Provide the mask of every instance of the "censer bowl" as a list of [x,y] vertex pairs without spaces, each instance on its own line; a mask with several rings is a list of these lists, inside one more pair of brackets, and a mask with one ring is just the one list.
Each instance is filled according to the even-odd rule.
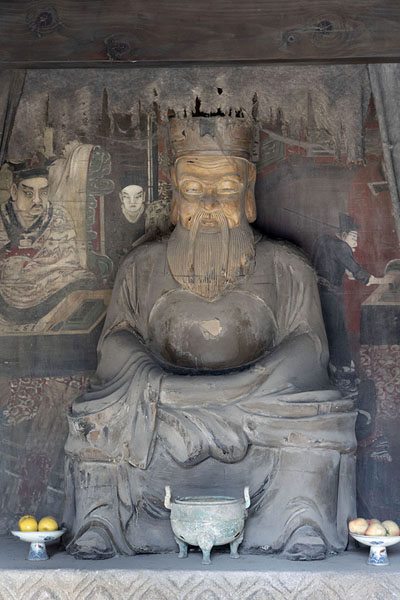
[[224,496],[197,496],[181,497],[171,500],[171,493],[170,486],[166,486],[165,490],[166,494],[164,503],[167,509],[171,510],[170,520],[175,539],[179,548],[179,558],[187,558],[188,545],[199,546],[203,555],[203,564],[210,564],[210,553],[213,546],[230,544],[230,558],[239,558],[238,548],[242,541],[247,510],[250,506],[249,487],[244,487],[244,498],[240,499]]

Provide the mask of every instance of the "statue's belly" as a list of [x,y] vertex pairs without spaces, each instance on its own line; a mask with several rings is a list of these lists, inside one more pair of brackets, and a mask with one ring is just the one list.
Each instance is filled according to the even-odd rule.
[[272,313],[263,301],[250,293],[238,291],[231,291],[211,303],[184,290],[174,290],[165,294],[155,304],[149,317],[149,337],[148,344],[151,350],[173,365],[198,369],[221,369],[240,366],[253,361],[274,345],[275,328]]

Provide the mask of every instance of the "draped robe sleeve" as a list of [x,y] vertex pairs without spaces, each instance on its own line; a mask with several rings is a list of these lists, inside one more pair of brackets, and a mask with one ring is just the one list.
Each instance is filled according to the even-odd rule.
[[[151,458],[155,440],[156,420],[156,409],[163,372],[154,362],[142,341],[146,331],[148,299],[145,291],[149,287],[143,285],[150,262],[143,261],[147,246],[143,245],[122,265],[116,280],[108,314],[98,348],[99,364],[94,380],[85,394],[74,402],[69,418],[70,430],[71,434],[67,443],[66,452],[72,454],[78,453],[81,457],[94,460],[119,460],[123,458],[135,467],[146,469]],[[125,337],[121,337],[120,333],[125,333]],[[140,300],[140,292],[144,292]],[[152,263],[158,265],[156,260]]]

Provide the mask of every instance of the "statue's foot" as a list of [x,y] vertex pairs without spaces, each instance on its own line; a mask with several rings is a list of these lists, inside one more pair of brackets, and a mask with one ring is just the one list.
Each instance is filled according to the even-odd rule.
[[69,545],[67,548],[68,553],[72,555],[77,559],[86,559],[99,560],[111,558],[116,555],[115,549],[106,531],[99,527],[92,527],[86,531]]
[[325,542],[315,530],[310,526],[302,526],[294,532],[288,541],[282,553],[282,557],[291,560],[321,560],[326,558],[327,550]]

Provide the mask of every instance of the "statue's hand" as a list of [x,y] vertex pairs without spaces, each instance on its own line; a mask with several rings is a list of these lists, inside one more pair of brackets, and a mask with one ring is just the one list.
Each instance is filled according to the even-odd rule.
[[177,408],[213,406],[221,406],[233,403],[237,401],[242,397],[249,393],[253,386],[260,383],[264,376],[264,370],[248,369],[246,373],[242,372],[213,375],[204,375],[186,376],[171,374],[164,374],[161,386],[160,395],[160,404]]

